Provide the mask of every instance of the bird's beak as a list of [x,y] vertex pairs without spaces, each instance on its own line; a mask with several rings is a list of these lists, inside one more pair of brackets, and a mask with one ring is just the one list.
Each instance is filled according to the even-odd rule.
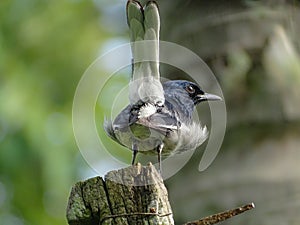
[[218,101],[222,100],[222,98],[216,95],[207,93],[203,93],[205,94],[197,95],[197,101],[198,103],[204,101]]

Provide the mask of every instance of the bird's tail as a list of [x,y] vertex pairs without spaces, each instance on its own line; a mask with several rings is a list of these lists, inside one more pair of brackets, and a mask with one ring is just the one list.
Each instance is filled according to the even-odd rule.
[[164,92],[160,81],[159,64],[159,42],[160,18],[157,3],[153,1],[149,1],[144,7],[136,0],[129,0],[127,4],[127,20],[130,31],[131,45],[133,60],[133,69],[129,92],[130,103],[134,104],[141,100],[144,102],[149,102],[155,104],[164,103]]

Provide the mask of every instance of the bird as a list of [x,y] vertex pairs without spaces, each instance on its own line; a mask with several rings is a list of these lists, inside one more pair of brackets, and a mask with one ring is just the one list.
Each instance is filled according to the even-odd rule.
[[206,101],[222,100],[219,96],[212,94],[205,93],[197,84],[190,81],[182,80],[173,80],[163,83],[165,102],[163,106],[156,106],[149,103],[140,102],[140,104],[133,105],[129,105],[120,112],[113,122],[106,121],[105,126],[106,133],[115,141],[133,151],[132,164],[135,163],[137,153],[140,152],[144,154],[157,154],[159,166],[159,170],[161,170],[161,156],[166,156],[173,154],[195,149],[203,143],[207,139],[208,133],[206,126],[203,126],[192,118],[197,104]]
[[[122,110],[113,121],[105,120],[104,125],[104,129],[109,137],[121,145],[132,150],[132,165],[135,163],[138,152],[145,154],[157,154],[159,170],[161,172],[161,157],[196,149],[199,146],[207,139],[208,135],[207,128],[193,119],[193,114],[197,105],[202,102],[209,101],[222,100],[219,96],[204,92],[200,86],[192,81],[182,80],[170,80],[163,83],[160,82],[159,61],[159,38],[160,20],[158,6],[155,1],[150,1],[143,7],[137,0],[129,0],[127,3],[127,21],[130,29],[131,43],[131,47],[133,55],[133,68],[131,80],[129,86],[129,105]],[[155,60],[150,62],[146,61],[138,61],[137,57],[141,52],[153,56]],[[139,41],[148,40],[153,42],[152,47],[139,45]]]

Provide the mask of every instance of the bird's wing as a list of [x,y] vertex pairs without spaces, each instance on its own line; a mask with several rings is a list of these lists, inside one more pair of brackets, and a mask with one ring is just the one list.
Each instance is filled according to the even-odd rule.
[[119,143],[119,142],[115,135],[112,123],[111,121],[105,118],[104,121],[103,127],[106,133],[110,138]]
[[[130,105],[123,109],[122,111],[115,119],[113,125],[108,126],[106,125],[106,131],[108,134],[113,133],[113,131],[117,129],[118,130],[126,129],[133,124],[139,124],[144,126],[164,133],[168,131],[169,130],[175,130],[179,129],[180,126],[178,118],[174,115],[171,115],[170,112],[165,112],[155,113],[148,117],[139,117],[137,113],[135,113],[134,109],[133,111],[131,106]],[[106,122],[106,124],[110,124]]]
[[130,32],[131,43],[131,47],[133,58],[133,68],[132,77],[130,82],[129,95],[129,99],[132,106],[141,100],[155,105],[164,103],[164,94],[162,85],[160,81],[159,64],[159,42],[160,20],[158,8],[157,4],[153,1],[149,1],[144,8],[141,5],[138,1],[133,0],[129,0],[127,4],[127,20]]
[[[116,134],[116,130],[117,132],[120,130],[126,130],[128,131],[130,123],[131,107],[129,106],[126,107],[126,108],[122,110],[122,111],[115,119],[113,123],[105,118],[104,123],[104,129],[108,136],[121,145],[127,147],[124,143],[119,140]],[[130,136],[130,133],[129,134]]]
[[135,123],[148,127],[161,133],[165,134],[169,131],[177,131],[180,127],[180,123],[179,123],[177,118],[168,114],[162,113],[156,113],[147,118],[141,118]]

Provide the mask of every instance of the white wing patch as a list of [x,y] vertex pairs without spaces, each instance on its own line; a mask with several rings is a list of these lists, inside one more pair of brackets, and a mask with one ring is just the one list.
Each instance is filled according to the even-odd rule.
[[154,114],[154,112],[155,114],[157,110],[156,106],[152,105],[154,104],[146,103],[145,105],[141,107],[139,111],[138,116],[139,120],[141,118],[145,118],[150,116]]

